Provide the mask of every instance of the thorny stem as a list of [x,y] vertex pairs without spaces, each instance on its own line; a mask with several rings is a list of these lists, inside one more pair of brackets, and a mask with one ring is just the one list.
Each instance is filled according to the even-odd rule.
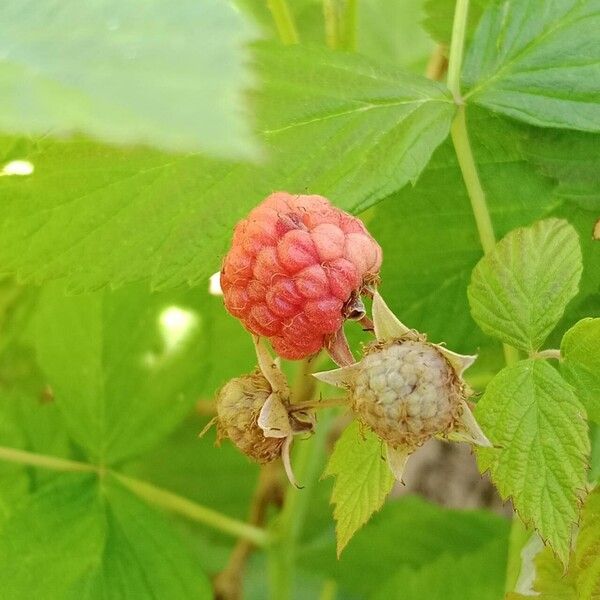
[[426,69],[425,76],[429,79],[435,81],[441,81],[448,67],[448,61],[446,57],[446,48],[444,45],[438,44],[429,59]]
[[267,532],[259,527],[252,526],[222,514],[214,510],[146,482],[126,476],[93,464],[44,455],[6,447],[0,447],[0,460],[36,467],[67,472],[93,472],[103,477],[108,471],[123,484],[139,496],[156,505],[190,519],[220,530],[231,535],[249,540],[255,545],[265,547],[269,541]]
[[268,0],[268,5],[276,25],[281,42],[286,45],[290,45],[299,43],[299,38],[297,30],[291,10],[286,0]]
[[[449,60],[447,85],[458,107],[456,115],[451,127],[451,135],[458,161],[469,197],[484,254],[490,252],[496,244],[494,231],[484,191],[480,181],[468,134],[464,101],[461,95],[460,82],[469,4],[469,0],[457,0],[455,9]],[[508,562],[511,567],[507,572],[506,583],[506,591],[512,591],[514,584],[514,565],[519,558],[524,537],[523,532],[524,527],[516,516],[513,518],[508,556]],[[516,364],[519,360],[518,349],[503,343],[505,361],[508,366]]]

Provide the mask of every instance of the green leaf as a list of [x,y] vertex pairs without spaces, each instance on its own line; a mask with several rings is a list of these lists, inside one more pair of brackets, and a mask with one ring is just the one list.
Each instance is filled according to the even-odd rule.
[[472,88],[465,97],[483,106],[538,126],[576,129],[600,132],[600,105],[597,100],[600,92],[600,40],[596,33],[600,27],[600,0],[510,0],[501,3],[492,3],[483,16],[465,60],[464,75],[466,85]]
[[370,598],[374,600],[422,600],[426,598],[452,600],[497,600],[503,596],[505,579],[506,555],[505,543],[493,542],[481,547],[476,553],[466,553],[458,558],[446,553],[417,571],[405,566],[385,582]]
[[31,496],[12,517],[0,533],[0,577],[4,594],[12,600],[29,600],[33,598],[43,598],[47,600],[64,600],[71,586],[95,565],[102,551],[105,525],[102,506],[97,485],[91,477],[65,476]]
[[0,535],[0,572],[4,593],[13,600],[37,598],[52,600],[105,598],[118,599],[161,597],[208,599],[212,597],[208,582],[185,547],[163,518],[109,478],[100,483],[94,476],[64,476],[32,495],[12,517]]
[[262,43],[256,50],[256,64],[266,83],[260,96],[256,98],[261,125],[272,159],[263,167],[207,159],[198,155],[168,155],[141,149],[112,149],[80,140],[65,143],[40,141],[27,157],[36,167],[29,177],[0,177],[0,191],[5,199],[0,220],[0,260],[4,269],[36,282],[67,276],[71,289],[92,290],[108,283],[115,285],[150,278],[155,286],[174,287],[185,283],[200,284],[219,268],[235,223],[274,189],[325,194],[344,209],[357,210],[367,207],[418,177],[437,145],[446,138],[455,108],[443,86],[358,56],[331,52],[325,49],[287,48]]
[[250,40],[253,32],[227,2],[183,0],[172,6],[159,2],[103,0],[91,3],[74,0],[26,0],[4,3],[0,9],[0,52],[4,58],[0,67],[0,88],[3,101],[0,117],[0,131],[16,134],[64,135],[79,132],[112,143],[144,143],[171,150],[205,150],[227,156],[248,156],[254,148],[248,125],[242,117],[242,92],[250,80],[242,45]]
[[482,258],[473,271],[468,293],[472,315],[484,332],[530,354],[538,350],[560,319],[568,303],[577,293],[582,270],[582,260],[578,237],[575,229],[564,220],[548,219],[539,222],[528,228],[520,228],[513,231],[497,244],[495,249]]
[[324,476],[336,476],[331,501],[335,505],[334,516],[336,521],[337,545],[337,554],[339,555],[357,530],[367,522],[374,512],[380,509],[392,488],[395,479],[382,455],[381,441],[370,431],[360,432],[358,422],[353,422],[344,432],[336,444],[328,464]]
[[[600,595],[600,488],[596,488],[587,498],[583,508],[581,522],[574,551],[571,556],[569,567],[566,572],[561,564],[553,555],[549,549],[542,550],[535,558],[535,566],[536,574],[534,589],[539,595],[540,600],[596,600]],[[521,596],[525,598],[531,596]]]
[[59,285],[53,285],[44,290],[36,318],[36,345],[39,362],[55,394],[56,402],[61,409],[70,434],[84,448],[91,459],[102,464],[112,464],[134,456],[147,449],[172,430],[187,414],[197,397],[202,378],[199,369],[206,348],[203,343],[201,318],[195,310],[193,295],[188,291],[165,294],[149,294],[143,285],[130,286],[114,292],[105,291],[83,296],[66,296]]
[[115,482],[109,481],[107,489],[107,503],[105,507],[106,537],[104,547],[95,567],[87,572],[71,589],[68,598],[74,600],[101,600],[108,598],[117,600],[133,598],[188,598],[209,599],[213,597],[210,584],[199,568],[198,564],[179,537],[161,516]]
[[[380,64],[359,56],[299,47],[280,48],[261,44],[257,49],[257,65],[266,78],[262,92],[261,119],[263,133],[275,152],[297,156],[294,177],[299,189],[309,185],[311,190],[323,192],[344,207],[355,211],[366,208],[388,193],[416,180],[434,150],[447,136],[455,108],[447,90],[441,85],[384,63]],[[343,151],[344,160],[340,161],[336,148]],[[316,163],[328,167],[314,172]],[[289,74],[293,64],[295,77],[290,79]]]
[[[456,0],[426,0],[424,7],[425,17],[423,20],[422,25],[432,38],[439,43],[449,47],[451,39]],[[465,38],[468,43],[471,39],[485,7],[490,3],[490,0],[474,0],[469,6],[466,32]]]
[[[490,543],[497,543],[504,547],[506,554],[510,524],[508,520],[486,510],[453,510],[428,502],[417,496],[406,496],[398,499],[390,499],[355,536],[340,558],[336,559],[334,536],[326,535],[322,526],[321,535],[303,547],[299,557],[300,564],[308,570],[318,572],[337,581],[342,591],[353,597],[367,597],[373,593],[373,582],[385,582],[396,572],[406,569],[419,570],[445,556],[451,556],[456,559],[465,555],[478,554]],[[489,569],[502,568],[505,559],[500,559],[493,567],[490,562]],[[496,561],[493,554],[490,559]]]
[[587,461],[590,449],[583,408],[568,385],[552,366],[541,360],[526,360],[504,369],[488,384],[486,392],[476,406],[476,417],[495,448],[478,450],[478,460],[482,471],[488,470],[502,497],[512,499],[515,508],[524,522],[535,527],[543,539],[549,542],[561,560],[566,563],[569,554],[573,526],[578,520],[579,508],[586,484]]
[[559,184],[555,192],[558,197],[566,198],[575,202],[583,208],[600,210],[600,136],[596,134],[566,130],[558,130],[536,129],[532,128],[523,145],[523,150],[530,161],[539,166],[542,172],[548,176],[557,179]]
[[600,424],[600,318],[588,318],[578,322],[568,331],[563,338],[561,346],[561,370],[566,379],[575,387],[577,393],[585,407],[589,418]]
[[600,488],[596,487],[586,500],[582,513],[582,519],[574,554],[576,574],[576,580],[579,600],[593,600],[600,597]]

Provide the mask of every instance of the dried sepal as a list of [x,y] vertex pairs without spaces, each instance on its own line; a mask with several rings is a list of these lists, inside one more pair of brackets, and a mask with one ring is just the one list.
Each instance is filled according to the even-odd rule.
[[386,456],[388,465],[393,475],[399,482],[404,483],[403,476],[409,456],[415,450],[407,447],[393,447],[387,443],[386,448]]

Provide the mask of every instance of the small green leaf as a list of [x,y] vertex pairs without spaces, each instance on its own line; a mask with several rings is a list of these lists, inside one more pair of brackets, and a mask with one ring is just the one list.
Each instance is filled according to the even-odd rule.
[[0,8],[0,92],[3,100],[0,112],[0,131],[16,134],[55,134],[59,136],[79,132],[112,143],[144,143],[171,150],[205,150],[227,156],[247,156],[254,148],[249,127],[242,117],[242,92],[250,80],[246,67],[243,44],[251,39],[252,31],[228,3],[217,0],[180,0],[174,6],[160,2],[104,0],[89,2],[74,0],[26,0],[18,2],[3,2]]
[[536,528],[544,540],[549,542],[563,563],[567,562],[571,544],[573,527],[579,517],[579,507],[586,485],[587,462],[590,450],[584,410],[570,387],[552,366],[542,360],[526,360],[504,369],[490,382],[476,409],[476,417],[495,448],[477,450],[481,471],[490,471],[491,477],[503,498],[511,498],[515,508],[525,523]]
[[588,496],[583,509],[580,529],[578,534],[574,557],[575,562],[577,590],[579,594],[578,600],[594,600],[600,597],[600,487],[596,487],[594,491]]
[[[145,286],[135,285],[112,292],[106,291],[80,296],[66,296],[60,285],[52,285],[43,291],[36,317],[35,340],[39,362],[54,393],[70,433],[93,460],[103,464],[113,464],[138,454],[169,433],[186,416],[202,386],[202,377],[199,369],[205,349],[203,341],[201,318],[196,310],[194,294],[188,291],[149,295]],[[174,326],[173,319],[181,326],[179,330]]]
[[392,576],[371,596],[371,600],[413,600],[434,599],[455,600],[497,600],[502,597],[504,591],[506,559],[506,548],[504,543],[493,542],[479,548],[476,553],[468,553],[458,557],[446,553],[417,571],[405,566]]
[[493,250],[481,259],[473,271],[468,293],[472,315],[484,332],[528,353],[536,352],[558,322],[568,303],[577,293],[582,270],[582,260],[578,237],[573,227],[564,220],[549,219],[535,223],[532,227],[515,229],[499,242]]
[[586,409],[589,418],[600,424],[600,318],[588,318],[580,321],[564,334],[561,346],[561,370],[567,381],[574,385],[579,396]]
[[338,557],[356,531],[366,523],[374,512],[380,509],[394,482],[394,478],[382,454],[382,445],[376,435],[368,431],[361,433],[358,422],[353,422],[344,432],[336,444],[326,469],[325,476],[336,476],[331,501],[335,505],[334,516],[337,523],[336,529],[337,537],[337,551]]
[[600,0],[508,0],[504,2],[492,2],[482,18],[466,58],[464,70],[466,85],[473,89],[465,96],[470,100],[496,111],[538,126],[600,131],[600,105],[597,100],[600,90],[600,38],[597,34],[600,24]]

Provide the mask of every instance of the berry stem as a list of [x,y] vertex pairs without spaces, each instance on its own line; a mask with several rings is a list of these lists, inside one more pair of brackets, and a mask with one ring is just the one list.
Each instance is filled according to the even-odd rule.
[[268,5],[274,20],[281,42],[286,45],[299,44],[299,38],[292,12],[286,0],[268,0]]
[[348,402],[347,398],[342,397],[338,398],[334,398],[318,401],[310,401],[292,404],[289,410],[291,412],[311,410],[316,410],[335,407],[342,406],[348,406]]

